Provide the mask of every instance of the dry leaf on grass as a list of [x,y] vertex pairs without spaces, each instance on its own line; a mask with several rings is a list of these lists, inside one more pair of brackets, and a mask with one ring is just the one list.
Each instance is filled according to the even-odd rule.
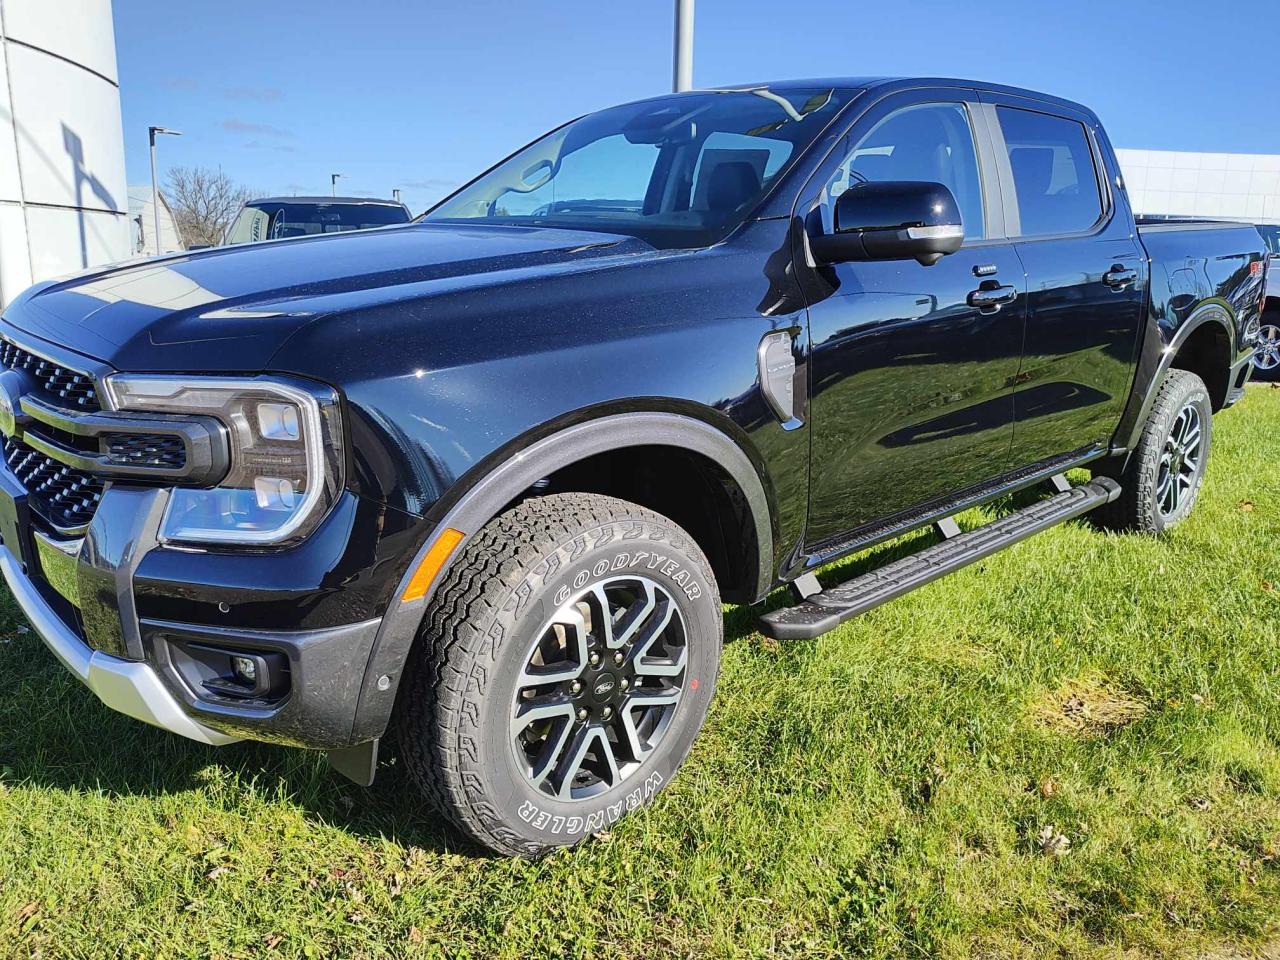
[[1055,825],[1049,824],[1044,827],[1037,836],[1037,844],[1041,853],[1051,857],[1061,857],[1067,855],[1071,849],[1071,840],[1058,831]]

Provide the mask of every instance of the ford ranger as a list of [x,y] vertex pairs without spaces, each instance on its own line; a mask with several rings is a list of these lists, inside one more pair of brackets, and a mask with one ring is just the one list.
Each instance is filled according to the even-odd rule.
[[[502,853],[531,856],[578,842],[641,806],[670,781],[698,733],[714,693],[723,637],[722,602],[754,604],[785,585],[793,598],[761,615],[759,629],[775,638],[812,638],[851,617],[1045,528],[1088,512],[1109,527],[1160,535],[1189,514],[1205,477],[1214,415],[1240,398],[1251,368],[1266,277],[1265,246],[1251,225],[1136,223],[1107,134],[1089,109],[1048,95],[974,82],[861,78],[772,83],[663,96],[582,116],[517,151],[408,225],[238,245],[137,262],[38,285],[14,300],[0,322],[0,568],[20,608],[55,656],[110,708],[208,745],[250,739],[325,751],[343,774],[371,783],[381,741],[392,734],[416,785],[463,835]],[[930,524],[938,534],[920,551],[823,590],[813,572],[829,562]],[[985,526],[961,532],[954,513],[1032,487],[1042,496]],[[1063,474],[1083,466],[1092,478],[1072,486]]]

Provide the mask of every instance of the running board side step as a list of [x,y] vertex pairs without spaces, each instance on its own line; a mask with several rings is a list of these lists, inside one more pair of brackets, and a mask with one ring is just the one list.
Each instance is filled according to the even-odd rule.
[[1079,516],[1118,497],[1122,488],[1111,478],[1097,477],[1086,483],[1055,494],[982,527],[956,534],[938,543],[851,580],[813,594],[795,606],[779,609],[761,616],[758,625],[761,634],[778,639],[809,639],[830,631],[847,620],[1060,523]]

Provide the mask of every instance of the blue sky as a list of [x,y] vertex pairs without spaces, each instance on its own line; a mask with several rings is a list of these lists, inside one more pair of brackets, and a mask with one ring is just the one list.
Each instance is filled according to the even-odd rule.
[[[161,171],[176,163],[218,166],[259,193],[328,193],[330,172],[344,173],[339,192],[387,196],[397,186],[415,214],[522,143],[582,112],[670,90],[672,0],[199,0],[115,0],[114,6],[129,181],[148,183],[147,125],[170,125],[186,135],[161,140]],[[1256,35],[1271,18],[1194,0],[1076,0],[1054,3],[1031,0],[787,0],[697,0],[694,80],[700,86],[808,76],[927,74],[972,77],[1036,88],[1085,102],[1101,114],[1117,147],[1280,153],[1280,111],[1266,44]],[[1196,63],[1207,55],[1228,65],[1215,70]]]

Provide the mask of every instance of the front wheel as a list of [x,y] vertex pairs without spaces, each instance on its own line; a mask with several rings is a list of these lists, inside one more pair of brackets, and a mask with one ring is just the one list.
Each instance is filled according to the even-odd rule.
[[425,795],[446,818],[477,842],[504,854],[535,856],[578,842],[646,803],[671,780],[702,725],[716,683],[723,627],[718,589],[705,557],[690,537],[670,520],[630,503],[598,495],[560,494],[526,501],[493,520],[471,539],[434,596],[402,687],[396,727],[403,758]]
[[1207,389],[1199,376],[1186,370],[1174,369],[1169,371],[1153,404],[1139,441],[1122,471],[1112,474],[1122,487],[1121,496],[1093,513],[1095,520],[1110,528],[1159,534],[1179,523],[1191,512],[1200,492],[1209,455],[1212,430],[1212,407]]

